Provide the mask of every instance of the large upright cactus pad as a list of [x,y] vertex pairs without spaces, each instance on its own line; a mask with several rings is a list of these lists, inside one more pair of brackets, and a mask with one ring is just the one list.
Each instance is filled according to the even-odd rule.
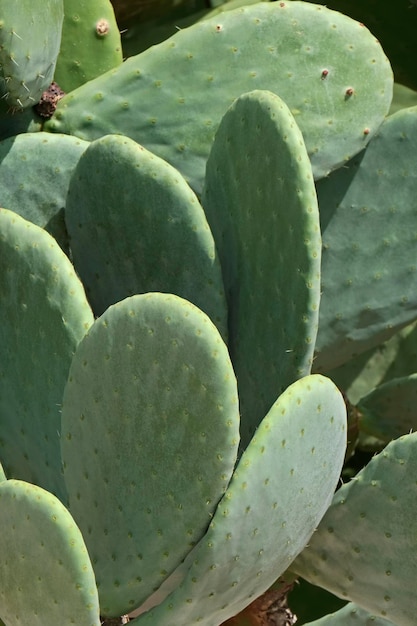
[[108,309],[94,324],[76,351],[65,391],[62,416],[62,452],[71,512],[82,530],[96,573],[102,614],[114,616],[131,611],[147,598],[179,564],[205,532],[218,501],[226,490],[235,462],[239,438],[239,423],[236,381],[226,347],[216,328],[206,315],[190,303],[174,295],[151,293],[128,298]]
[[311,167],[301,132],[286,104],[272,92],[254,91],[239,97],[222,119],[207,164],[206,183],[202,200],[219,252],[229,310],[229,346],[238,382],[242,421],[242,438],[245,446],[260,422],[277,398],[289,384],[310,372],[317,329],[320,294],[320,267],[321,243],[317,202]]
[[206,160],[219,122],[227,109],[238,96],[253,89],[266,89],[278,94],[288,104],[303,133],[316,177],[322,177],[361,150],[373,135],[389,110],[392,96],[392,71],[380,45],[364,26],[343,15],[320,6],[297,1],[258,4],[230,11],[182,30],[169,39],[126,61],[123,65],[74,91],[60,101],[54,118],[44,126],[48,130],[73,134],[89,140],[112,133],[128,135],[175,166],[197,192],[201,190]]

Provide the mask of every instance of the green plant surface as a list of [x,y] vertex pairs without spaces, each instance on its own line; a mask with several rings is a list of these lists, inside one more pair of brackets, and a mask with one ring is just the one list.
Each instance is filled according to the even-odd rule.
[[0,455],[6,475],[35,483],[53,493],[65,502],[66,495],[61,466],[60,444],[62,396],[72,358],[78,343],[94,320],[85,296],[84,290],[69,260],[52,237],[44,230],[11,211],[0,209],[0,307],[2,323],[0,330]]
[[395,5],[389,0],[323,0],[323,4],[330,8],[341,12],[366,25],[381,43],[393,66],[396,80],[410,88],[417,89],[417,74],[415,60],[417,52],[417,40],[415,36],[417,25],[417,5],[415,0],[396,0]]
[[289,1],[258,4],[230,11],[182,30],[169,39],[128,60],[119,67],[73,91],[59,102],[54,117],[45,124],[45,130],[76,135],[84,139],[92,140],[107,134],[125,134],[176,167],[198,194],[201,190],[206,162],[217,127],[226,110],[241,93],[256,89],[271,90],[287,103],[303,133],[316,179],[324,176],[360,151],[372,137],[388,112],[392,97],[393,76],[389,62],[379,44],[366,28],[343,15],[305,2]]
[[64,91],[68,92],[112,69],[122,63],[122,50],[120,32],[116,21],[112,4],[109,0],[64,0],[64,17],[60,50],[55,70],[54,79]]
[[407,107],[417,106],[417,93],[416,91],[398,83],[394,83],[393,95],[393,99],[391,105],[389,113],[392,114],[403,108],[409,108]]
[[0,553],[0,615],[7,626],[73,626],[100,626],[98,598],[93,569],[81,533],[66,508],[50,493],[34,485],[17,480],[8,480],[0,483]]
[[6,207],[49,232],[57,241],[63,250],[68,254],[69,250],[68,236],[65,224],[64,213],[70,177],[75,166],[88,144],[80,139],[66,135],[51,135],[50,133],[37,132],[23,134],[0,141],[0,198],[1,206]]
[[203,210],[197,198],[180,174],[171,166],[128,138],[119,136],[106,136],[91,143],[76,167],[70,183],[65,217],[70,236],[74,265],[84,284],[95,315],[100,315],[112,304],[134,294],[157,291],[176,294],[192,302],[206,313],[218,327],[224,339],[227,339],[227,310],[221,270],[214,242]]
[[416,508],[417,434],[413,433],[392,441],[377,455],[349,482],[345,484],[337,491],[332,503],[306,548],[290,567],[293,572],[343,598],[352,601],[376,616],[392,621],[397,626],[412,626],[415,622],[417,599],[415,591],[416,567]]
[[363,432],[387,443],[400,436],[417,430],[417,415],[416,411],[417,389],[417,373],[401,378],[395,378],[380,385],[362,398],[358,404],[358,409],[360,413],[360,427]]
[[8,0],[0,0],[0,83],[1,102],[4,107],[19,110],[35,105],[40,99],[42,93],[52,81],[56,61],[59,51],[64,13],[63,0],[20,0],[17,11],[15,3]]
[[189,569],[180,585],[161,604],[135,619],[132,624],[167,626],[178,624],[216,626],[239,612],[270,587],[307,543],[328,506],[338,481],[346,445],[346,411],[342,396],[330,380],[318,375],[304,377],[292,385],[281,395],[262,422],[240,460],[227,491],[218,506],[206,534],[188,557]]
[[27,133],[38,132],[42,129],[43,119],[36,114],[35,110],[31,107],[26,109],[12,112],[2,111],[0,106],[0,141],[9,137],[13,137],[18,134],[23,133]]
[[1,463],[0,464],[0,483],[6,480],[7,478],[5,474],[4,470]]
[[307,626],[395,626],[394,623],[367,611],[353,603],[348,603],[345,607],[334,613],[330,614],[312,622],[308,622]]
[[317,327],[320,296],[320,267],[321,245],[317,201],[311,167],[302,135],[289,109],[281,99],[271,92],[255,91],[243,95],[229,108],[218,129],[208,161],[202,201],[219,253],[229,311],[229,349],[238,381],[242,425],[241,430],[243,449],[250,440],[256,428],[276,399],[294,380],[310,373]]
[[96,574],[102,616],[117,616],[137,608],[167,578],[204,534],[219,500],[226,489],[235,464],[239,439],[239,418],[236,380],[226,347],[216,328],[206,315],[186,300],[170,294],[152,293],[130,297],[109,308],[94,324],[78,348],[72,362],[63,402],[61,442],[65,481],[69,494],[70,510],[84,536]]
[[411,164],[417,149],[417,107],[400,110],[387,118],[367,149],[342,168],[317,184],[323,244],[322,265],[322,292],[314,368],[316,372],[328,372],[359,354],[386,340],[417,317],[417,300],[414,279],[417,269],[415,246],[417,191],[417,171]]
[[417,360],[417,323],[413,322],[393,335],[389,340],[363,353],[347,362],[343,365],[331,371],[329,375],[339,388],[343,390],[351,403],[356,404],[376,387],[395,378],[401,378],[415,373]]

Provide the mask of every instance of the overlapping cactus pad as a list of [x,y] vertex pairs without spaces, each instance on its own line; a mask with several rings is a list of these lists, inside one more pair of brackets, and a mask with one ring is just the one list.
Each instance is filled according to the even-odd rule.
[[417,293],[415,287],[417,271],[416,237],[417,223],[417,171],[413,164],[417,148],[417,107],[411,107],[389,116],[365,151],[356,157],[345,167],[338,170],[326,179],[317,183],[323,241],[322,276],[322,294],[319,327],[316,349],[315,371],[328,371],[387,339],[403,326],[413,321],[417,315]]
[[208,161],[202,202],[219,251],[229,309],[229,346],[238,381],[242,420],[242,439],[246,446],[265,414],[285,388],[295,380],[310,373],[317,330],[320,295],[320,270],[321,242],[317,201],[311,167],[302,135],[287,105],[275,94],[265,91],[253,91],[238,98],[222,119]]
[[0,342],[0,457],[8,476],[34,482],[66,501],[61,468],[60,443],[62,395],[75,348],[93,321],[93,316],[86,299],[84,289],[67,257],[52,237],[44,230],[11,211],[0,209],[0,309],[1,313]]
[[314,584],[322,586],[340,597],[349,599],[378,616],[390,620],[398,626],[414,626],[417,607],[417,597],[415,591],[415,582],[417,573],[416,550],[417,519],[415,514],[417,463],[417,433],[402,436],[392,442],[378,455],[351,481],[338,490],[330,507],[308,546],[293,564],[291,569]]
[[18,626],[22,624],[30,624],[34,626],[69,626],[73,624],[79,626],[100,626],[98,597],[94,574],[83,538],[72,517],[60,501],[47,491],[26,482],[17,480],[8,480],[0,483],[0,617],[7,626]]
[[102,614],[116,616],[133,609],[146,599],[180,563],[206,530],[218,501],[225,492],[233,470],[239,441],[239,423],[236,381],[226,347],[216,328],[206,315],[187,301],[173,295],[153,293],[128,298],[108,309],[94,324],[75,354],[64,396],[62,419],[62,450],[65,480],[69,495],[70,509],[82,531],[96,572]]
[[346,409],[340,393],[330,380],[314,374],[296,382],[282,394],[263,421],[236,468],[230,485],[219,505],[207,532],[188,559],[190,567],[179,587],[160,605],[133,622],[139,626],[170,626],[177,624],[216,626],[235,614],[268,588],[286,569],[306,544],[328,506],[339,478],[346,442]]
[[219,329],[223,337],[227,339],[227,314],[222,275],[214,241],[203,210],[197,198],[180,174],[170,165],[130,139],[113,134],[91,143],[73,173],[66,208],[66,221],[71,239],[72,254],[75,266],[84,283],[95,314],[100,316],[108,306],[133,294],[156,291],[176,294],[192,302],[208,314]]
[[43,91],[47,88],[52,81],[60,46],[64,9],[63,0],[19,0],[18,9],[16,4],[7,0],[0,0],[0,87],[1,101],[5,102],[8,107],[18,110],[35,105],[39,100]]
[[308,622],[307,626],[395,626],[394,623],[386,619],[370,613],[353,603],[348,603],[346,606],[335,613],[330,614],[313,622]]
[[316,179],[324,176],[360,151],[374,134],[388,112],[392,96],[392,70],[380,45],[364,26],[341,14],[317,5],[291,0],[287,2],[260,3],[225,13],[182,30],[169,39],[128,60],[119,67],[73,91],[60,101],[54,118],[44,127],[48,130],[73,134],[89,140],[111,133],[121,133],[131,137],[175,166],[197,192],[201,191],[205,165],[215,132],[222,116],[234,100],[243,93],[255,89],[268,89],[282,97],[294,115],[304,135]]

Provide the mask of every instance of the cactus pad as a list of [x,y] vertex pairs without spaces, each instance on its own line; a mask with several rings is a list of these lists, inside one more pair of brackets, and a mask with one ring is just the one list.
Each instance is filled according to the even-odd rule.
[[78,0],[64,0],[64,9],[65,13],[62,31],[60,50],[54,75],[54,79],[65,92],[69,92],[88,81],[121,64],[122,60],[121,38],[111,2],[107,0],[82,1]]
[[180,563],[206,530],[218,501],[226,490],[236,460],[239,423],[236,381],[226,347],[216,328],[206,315],[190,303],[174,295],[152,293],[130,297],[110,307],[94,324],[78,348],[73,360],[64,396],[62,419],[62,452],[71,512],[82,531],[95,569],[102,615],[115,616],[131,611],[147,598]]
[[1,97],[9,108],[19,110],[36,104],[39,100],[43,91],[47,88],[52,81],[57,57],[59,52],[64,11],[63,0],[19,0],[18,11],[15,3],[8,0],[0,0],[0,91]]
[[192,302],[206,313],[218,327],[223,337],[227,337],[227,312],[221,270],[212,236],[203,210],[196,197],[180,174],[171,166],[128,138],[117,136],[107,136],[91,143],[78,165],[72,177],[67,201],[66,218],[75,266],[84,284],[95,314],[100,315],[112,304],[134,294],[156,291],[176,294]]
[[52,135],[48,133],[37,132],[33,133],[24,133],[0,142],[0,205],[6,207],[49,232],[57,241],[63,250],[68,253],[68,237],[65,224],[64,213],[70,177],[75,166],[88,143],[67,135]]
[[75,624],[79,626],[100,626],[98,597],[93,570],[82,536],[70,514],[56,497],[39,487],[17,480],[8,480],[0,484],[0,617],[7,626],[20,626],[25,623],[34,626],[69,626]]
[[417,269],[415,238],[417,227],[417,170],[410,166],[417,150],[417,107],[411,107],[389,116],[365,151],[353,159],[350,163],[317,184],[323,240],[322,271],[322,294],[314,371],[329,371],[392,336],[398,330],[417,318],[417,292],[414,286]]
[[229,348],[238,381],[242,420],[241,435],[245,446],[260,422],[282,391],[295,380],[310,372],[317,329],[320,294],[320,267],[321,243],[317,202],[311,167],[301,133],[289,109],[281,99],[271,92],[255,91],[239,97],[222,119],[207,163],[206,182],[202,202],[219,252],[229,310]]
[[257,89],[269,90],[278,94],[287,103],[303,133],[316,179],[324,176],[361,150],[374,134],[388,112],[392,96],[392,71],[380,45],[364,26],[343,15],[320,6],[297,1],[258,4],[227,12],[184,29],[169,39],[128,60],[119,67],[73,91],[59,102],[55,116],[45,126],[46,130],[74,134],[88,141],[107,134],[126,134],[175,166],[197,192],[201,191],[206,161],[218,124],[227,109],[242,93]]
[[393,441],[348,483],[338,490],[329,509],[307,547],[291,566],[291,570],[316,585],[323,587],[338,596],[352,601],[369,611],[400,626],[414,626],[417,609],[417,597],[415,591],[415,582],[417,574],[417,563],[415,558],[417,529],[416,488],[417,462],[417,434],[413,433]]
[[52,237],[46,231],[10,211],[0,208],[0,308],[2,322],[0,328],[0,454],[5,471],[10,478],[19,478],[39,485],[65,500],[60,451],[61,409],[63,392],[72,358],[77,344],[93,321],[92,313],[86,300],[84,290],[69,260]]
[[362,608],[352,603],[348,603],[345,607],[334,613],[325,616],[312,622],[305,623],[305,626],[397,626],[392,622],[370,613]]

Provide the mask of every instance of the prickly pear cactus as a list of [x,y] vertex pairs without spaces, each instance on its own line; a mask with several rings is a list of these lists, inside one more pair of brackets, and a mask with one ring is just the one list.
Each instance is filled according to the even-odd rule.
[[60,444],[62,395],[75,348],[93,321],[93,316],[85,296],[84,290],[69,260],[53,238],[44,230],[11,211],[0,209],[0,309],[1,313],[0,342],[0,457],[9,478],[18,478],[37,484],[50,491],[66,502],[66,490],[63,482]]
[[6,207],[49,232],[54,237],[65,252],[69,255],[69,242],[64,216],[69,183],[74,167],[89,143],[67,135],[53,135],[49,133],[37,132],[35,133],[24,133],[0,142],[0,205]]
[[388,117],[366,150],[348,164],[317,184],[323,242],[322,269],[322,294],[314,370],[327,372],[362,352],[386,340],[402,327],[413,321],[417,315],[417,296],[413,281],[417,271],[417,257],[415,243],[415,234],[417,227],[417,172],[410,164],[417,149],[417,106],[401,110]]
[[98,597],[93,569],[81,534],[70,514],[57,498],[41,488],[19,480],[0,481],[0,551],[2,556],[0,560],[0,617],[7,626],[19,626],[26,624],[41,626],[71,625],[100,626]]
[[335,613],[328,615],[313,622],[306,623],[305,626],[395,626],[395,623],[371,613],[358,606],[353,603],[348,603],[347,605]]
[[395,378],[378,386],[362,398],[357,407],[361,414],[360,422],[361,430],[387,443],[400,436],[417,430],[417,414],[416,407],[417,385],[417,373],[401,378]]
[[214,241],[203,210],[197,198],[180,174],[168,164],[128,138],[119,136],[106,136],[91,143],[73,173],[69,189],[65,214],[71,242],[74,265],[84,284],[95,315],[101,315],[108,306],[131,295],[154,291],[176,294],[192,302],[207,313],[219,329],[223,337],[227,339],[227,311],[221,269]]
[[57,58],[59,52],[64,11],[63,0],[19,0],[17,11],[15,3],[8,0],[0,0],[0,86],[1,100],[11,109],[19,110],[36,104],[39,100],[43,91],[47,88],[52,81]]
[[106,134],[126,134],[173,165],[182,173],[195,191],[201,192],[206,160],[218,125],[227,108],[243,93],[256,89],[267,89],[278,94],[287,103],[303,133],[316,179],[324,176],[361,150],[372,137],[388,112],[392,97],[392,71],[380,45],[365,27],[341,14],[305,2],[289,1],[258,4],[230,11],[182,30],[166,41],[128,60],[119,67],[75,90],[60,101],[55,115],[45,126],[45,130],[73,134],[90,141]]
[[417,434],[413,433],[393,441],[348,483],[342,486],[337,492],[330,507],[306,548],[291,566],[291,570],[314,584],[325,588],[338,596],[350,600],[379,617],[390,620],[398,626],[412,626],[415,622],[417,599],[415,592],[415,583],[417,568],[415,556],[416,544],[416,510]]
[[226,490],[235,463],[239,439],[239,420],[236,381],[227,349],[216,328],[206,315],[186,300],[170,294],[153,293],[129,297],[108,309],[93,325],[74,356],[64,396],[62,415],[62,450],[65,480],[69,495],[70,510],[81,529],[93,563],[99,589],[101,615],[116,616],[131,611],[142,603],[180,563],[205,532],[219,500]]
[[306,377],[290,386],[276,402],[262,422],[240,460],[227,491],[216,510],[207,532],[188,557],[189,569],[179,587],[158,606],[136,619],[133,623],[142,626],[170,626],[174,624],[217,626],[241,610],[262,593],[283,573],[306,544],[326,510],[338,481],[346,444],[346,409],[340,393],[330,380],[314,374]]
[[64,0],[64,10],[65,14],[62,31],[60,50],[54,75],[54,79],[65,92],[69,92],[88,81],[121,64],[122,60],[122,53],[120,33],[110,0],[95,0],[91,2],[84,0]]
[[241,433],[244,448],[265,414],[288,385],[310,372],[317,329],[320,294],[320,267],[321,245],[317,201],[311,167],[302,135],[289,109],[281,99],[271,92],[255,91],[239,97],[222,119],[207,163],[206,180],[202,201],[219,252],[229,310],[229,346],[238,382],[242,424]]

